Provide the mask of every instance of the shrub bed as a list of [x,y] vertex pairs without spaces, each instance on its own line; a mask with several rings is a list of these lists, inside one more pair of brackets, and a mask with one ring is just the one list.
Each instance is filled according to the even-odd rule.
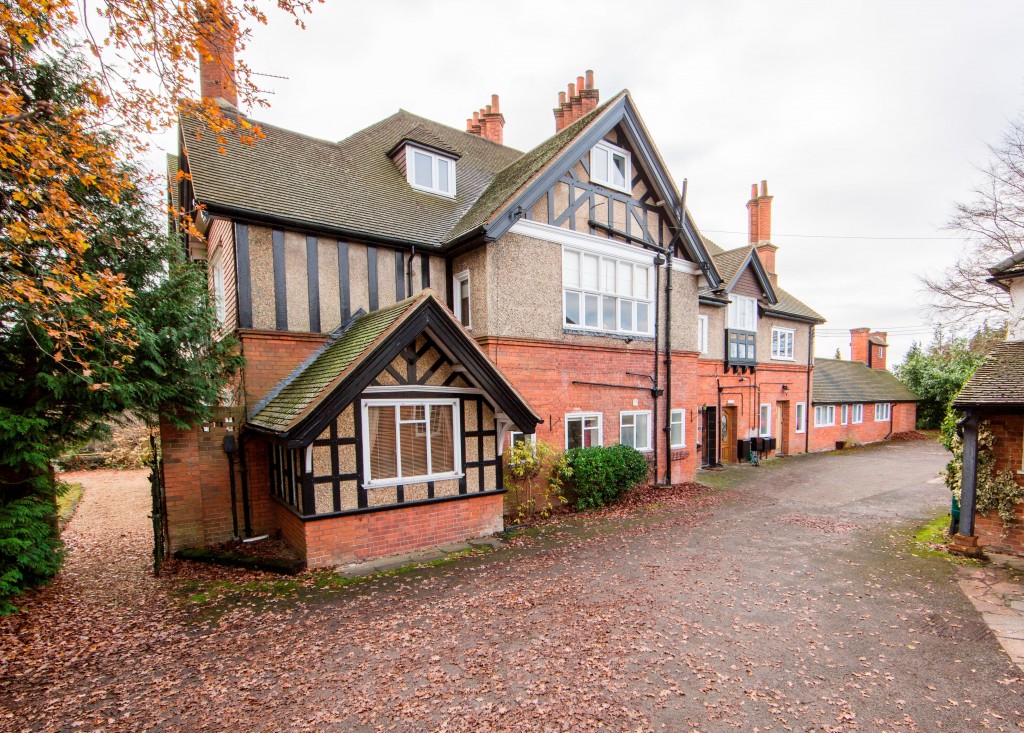
[[565,455],[564,479],[571,490],[573,507],[578,511],[605,506],[618,500],[634,486],[646,480],[649,468],[646,458],[638,451],[628,446],[619,444],[607,447],[571,448]]

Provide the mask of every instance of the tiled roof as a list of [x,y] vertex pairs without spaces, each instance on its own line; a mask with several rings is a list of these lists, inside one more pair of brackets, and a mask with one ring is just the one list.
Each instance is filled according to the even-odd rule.
[[[711,240],[701,235],[705,247],[711,256],[716,269],[722,277],[723,282],[727,284],[731,282],[754,246],[749,245],[729,250],[725,250]],[[786,290],[774,283],[773,288],[778,301],[774,306],[766,307],[768,314],[784,316],[788,315],[824,323],[826,319]],[[705,295],[711,295],[711,290],[706,289],[700,294]]]
[[862,362],[815,358],[814,365],[812,402],[817,404],[846,403],[895,402],[916,401],[920,398],[905,386],[889,371],[870,368]]
[[1024,269],[1024,249],[1001,261],[988,270],[994,276],[999,276],[1013,272],[1017,272]]
[[452,230],[448,238],[454,239],[486,223],[496,211],[518,191],[538,174],[585,129],[593,122],[598,119],[605,110],[627,93],[623,91],[531,150],[499,173],[493,181],[463,218]]
[[417,295],[392,305],[355,318],[332,334],[327,342],[251,411],[249,423],[276,432],[285,432],[290,428],[314,406],[327,397],[344,376],[356,369],[375,343],[418,304],[431,294],[431,290],[424,290]]
[[888,346],[887,342],[881,337],[873,334],[868,337],[869,343],[876,345],[884,346]]
[[[523,156],[519,151],[400,110],[395,114],[337,143],[314,138],[260,122],[265,138],[250,146],[242,143],[234,136],[227,134],[222,153],[215,134],[202,128],[195,118],[181,117],[182,141],[187,152],[197,199],[213,208],[238,209],[302,223],[425,246],[439,246],[490,185],[498,173]],[[455,199],[414,190],[387,153],[404,137],[457,153]]]
[[999,344],[987,355],[985,360],[965,385],[954,402],[954,406],[961,408],[978,406],[1005,407],[1024,407],[1024,341],[1007,341]]

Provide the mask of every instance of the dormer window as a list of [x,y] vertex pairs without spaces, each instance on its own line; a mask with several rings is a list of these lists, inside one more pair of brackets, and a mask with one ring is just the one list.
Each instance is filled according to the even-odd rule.
[[412,187],[420,190],[451,197],[455,197],[455,160],[437,153],[408,145],[406,151],[406,165],[407,179]]
[[631,158],[628,152],[605,141],[601,141],[591,150],[591,182],[630,193],[631,169]]

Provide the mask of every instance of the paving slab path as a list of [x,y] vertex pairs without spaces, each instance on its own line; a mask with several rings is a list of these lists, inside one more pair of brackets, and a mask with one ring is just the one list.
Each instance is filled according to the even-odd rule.
[[72,545],[66,572],[54,585],[26,599],[24,615],[0,623],[0,730],[487,731],[1009,731],[1024,728],[1024,682],[957,583],[957,569],[942,558],[910,555],[907,542],[919,524],[944,512],[949,492],[934,479],[947,458],[936,444],[917,442],[796,458],[706,476],[724,488],[712,496],[671,493],[647,509],[559,522],[509,540],[507,546],[486,555],[291,599],[245,601],[244,594],[212,616],[208,604],[185,605],[173,592],[177,580],[148,578],[144,475],[91,487],[69,528]]

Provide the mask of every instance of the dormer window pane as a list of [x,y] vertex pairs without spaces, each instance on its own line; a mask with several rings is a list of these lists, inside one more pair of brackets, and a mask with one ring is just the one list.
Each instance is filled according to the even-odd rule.
[[617,186],[621,187],[625,187],[626,183],[626,157],[618,153],[612,155],[612,183]]
[[432,167],[432,157],[426,154],[418,151],[414,153],[415,163],[415,184],[428,188],[434,188],[433,184]]
[[437,160],[438,168],[438,188],[442,191],[449,191],[449,161],[440,158]]
[[631,158],[629,152],[606,141],[601,141],[591,150],[591,166],[590,175],[592,182],[629,193],[629,187],[631,176]]
[[603,179],[607,177],[609,150],[600,146],[594,148],[592,165],[593,177],[598,180]]

